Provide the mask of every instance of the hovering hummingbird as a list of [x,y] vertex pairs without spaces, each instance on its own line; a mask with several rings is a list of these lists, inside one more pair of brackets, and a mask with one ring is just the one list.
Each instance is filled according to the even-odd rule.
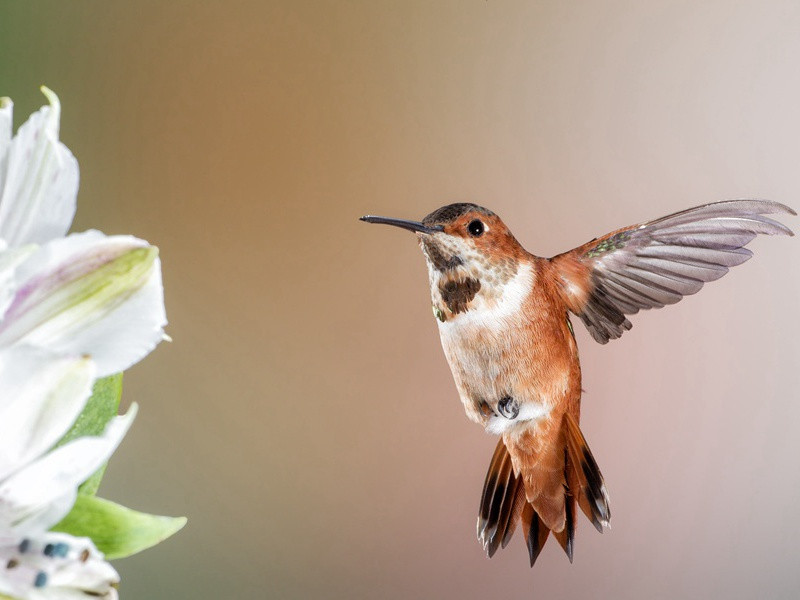
[[610,522],[609,498],[601,472],[579,427],[581,384],[580,362],[569,313],[579,316],[596,342],[604,344],[633,327],[626,315],[675,303],[749,259],[753,253],[744,247],[759,234],[794,235],[785,225],[762,215],[780,213],[796,214],[791,208],[772,201],[735,200],[708,204],[618,230],[552,258],[537,257],[524,249],[499,217],[488,209],[469,203],[449,204],[427,215],[421,222],[374,216],[360,217],[365,222],[388,224],[415,232],[428,265],[433,313],[438,322],[440,339],[468,418],[500,437],[486,476],[477,523],[478,537],[489,556],[507,545],[521,520],[532,567],[551,531],[572,562],[577,504],[600,533]]

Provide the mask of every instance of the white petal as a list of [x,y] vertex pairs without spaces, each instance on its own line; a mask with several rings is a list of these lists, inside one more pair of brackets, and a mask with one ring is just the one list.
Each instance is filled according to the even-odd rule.
[[85,599],[89,596],[110,599],[117,597],[115,587],[119,582],[119,576],[113,567],[105,561],[90,539],[75,537],[64,533],[46,532],[34,536],[4,541],[0,538],[0,592],[19,598],[36,600],[41,599]]
[[112,312],[88,326],[74,332],[71,337],[54,346],[64,353],[83,352],[90,354],[97,366],[98,377],[103,377],[126,370],[146,356],[164,339],[164,328],[167,322],[164,306],[160,259],[156,258],[151,272],[145,284]]
[[90,358],[85,357],[71,358],[55,356],[41,349],[22,346],[17,346],[0,350],[0,453],[0,482],[20,467],[37,458],[56,443],[77,419],[91,393],[96,369]]
[[45,455],[0,483],[0,523],[9,524],[12,530],[19,533],[26,533],[42,525],[41,515],[47,513],[52,522],[45,526],[51,526],[60,520],[69,510],[69,506],[57,511],[52,509],[52,505],[74,490],[103,464],[107,461],[121,441],[134,419],[137,409],[135,403],[124,416],[114,418],[109,424],[102,436],[77,438]]
[[94,230],[46,243],[15,271],[16,294],[0,324],[0,346],[23,342],[71,355],[88,354],[96,361],[99,377],[124,370],[141,359],[161,341],[166,318],[164,310],[160,266],[156,249],[133,236],[106,236]]
[[6,174],[7,159],[8,151],[12,137],[13,125],[13,103],[10,98],[4,97],[0,97],[0,192],[3,188]]
[[89,556],[84,563],[69,565],[62,565],[53,572],[48,582],[48,586],[71,588],[98,593],[102,593],[108,590],[110,582],[119,582],[119,576],[112,566],[103,559],[103,555],[95,548],[93,543],[87,538],[78,538],[85,550],[89,550]]
[[16,267],[32,254],[36,250],[37,246],[33,245],[28,245],[8,250],[6,242],[0,239],[0,320],[1,320],[12,300],[16,291],[14,284],[14,276]]
[[65,145],[58,141],[60,112],[60,104],[56,95],[45,87],[41,89],[50,102],[50,106],[45,106],[31,116],[20,128],[8,147],[6,155],[5,176],[0,194],[0,235],[11,247],[29,243],[41,243],[64,235],[69,228],[75,213],[79,176],[78,162]]
[[62,520],[71,510],[75,503],[78,493],[76,488],[72,488],[67,492],[53,500],[46,506],[40,510],[32,514],[21,524],[16,527],[15,535],[28,535],[48,530],[55,524]]

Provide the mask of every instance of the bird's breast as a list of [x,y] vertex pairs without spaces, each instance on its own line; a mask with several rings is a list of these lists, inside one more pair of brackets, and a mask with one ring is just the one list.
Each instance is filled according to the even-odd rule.
[[546,417],[555,403],[568,392],[572,372],[568,361],[551,360],[558,356],[568,357],[570,352],[553,352],[553,344],[563,347],[567,342],[560,334],[552,341],[551,323],[561,324],[556,330],[566,329],[564,311],[539,297],[543,292],[536,287],[537,278],[534,266],[524,263],[501,289],[485,294],[483,287],[473,296],[468,309],[445,320],[439,319],[439,330],[443,348],[468,417],[494,433],[503,433],[519,423]]

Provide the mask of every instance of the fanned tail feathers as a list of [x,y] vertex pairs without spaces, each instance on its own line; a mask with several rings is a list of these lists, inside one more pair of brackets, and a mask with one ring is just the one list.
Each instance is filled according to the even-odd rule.
[[501,439],[492,458],[485,482],[480,505],[477,534],[490,558],[501,545],[505,547],[513,534],[524,503],[524,491],[521,479],[514,475],[511,458]]
[[563,424],[567,446],[568,482],[571,476],[576,485],[569,487],[577,491],[577,499],[581,509],[598,531],[602,532],[604,527],[609,527],[610,514],[609,499],[600,470],[576,421],[570,414],[565,414]]
[[[521,522],[530,559],[530,565],[534,565],[551,531],[540,517],[532,504],[527,501],[522,477],[515,473],[510,455],[504,441],[499,439],[487,473],[480,504],[477,528],[478,537],[489,557],[493,556],[500,547],[505,548],[516,530],[517,525]],[[564,442],[564,473],[565,477],[564,528],[552,533],[572,563],[576,518],[576,503],[599,532],[609,525],[610,514],[609,501],[601,473],[575,420],[571,415],[565,414],[562,424],[562,438]]]

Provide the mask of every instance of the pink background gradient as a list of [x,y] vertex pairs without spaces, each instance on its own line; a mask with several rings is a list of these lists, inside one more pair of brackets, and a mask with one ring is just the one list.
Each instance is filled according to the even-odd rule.
[[[75,228],[139,234],[161,247],[172,342],[126,374],[124,402],[138,401],[141,414],[109,469],[101,494],[142,510],[189,516],[186,530],[156,549],[116,563],[123,576],[122,599],[390,598],[796,598],[800,593],[800,361],[800,239],[756,239],[754,259],[677,306],[632,317],[634,329],[608,346],[596,345],[576,320],[584,370],[583,429],[605,476],[612,499],[612,530],[601,537],[580,517],[573,566],[551,541],[531,572],[521,535],[489,562],[474,537],[480,488],[495,440],[464,418],[431,315],[424,261],[410,234],[357,222],[362,213],[417,218],[450,201],[476,201],[500,213],[527,249],[544,256],[558,253],[618,227],[711,201],[741,197],[771,198],[800,209],[800,2],[679,1],[515,2],[498,0],[317,2],[56,2],[5,2],[0,9],[0,93],[16,99],[16,124],[43,102],[37,87],[44,82],[61,96],[63,138],[81,162],[82,180]],[[800,219],[782,220],[800,231]]]

